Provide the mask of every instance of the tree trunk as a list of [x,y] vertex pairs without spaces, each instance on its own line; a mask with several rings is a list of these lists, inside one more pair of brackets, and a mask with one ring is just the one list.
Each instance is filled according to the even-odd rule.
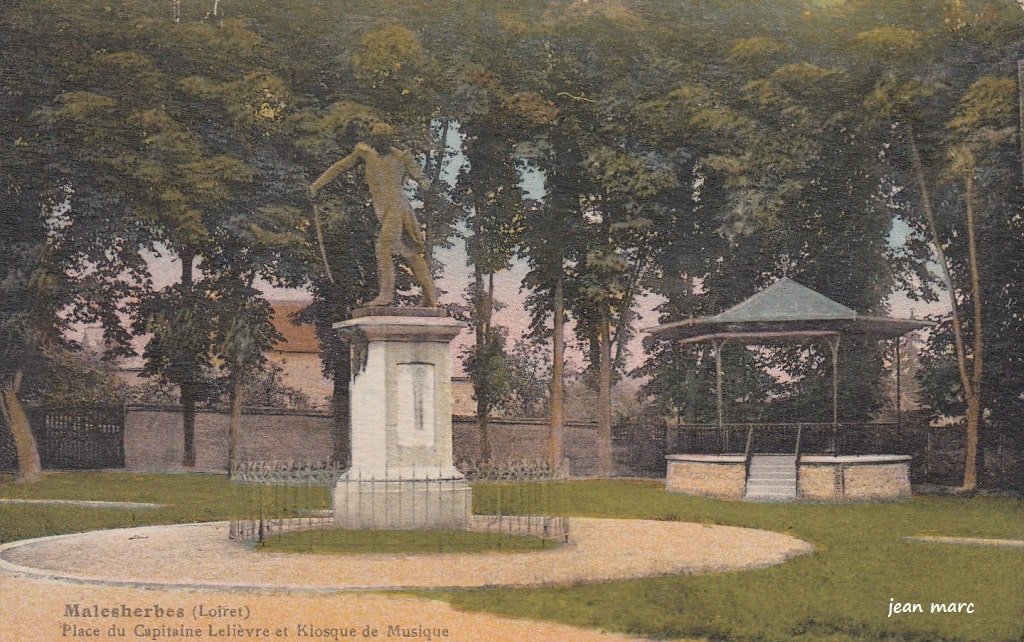
[[228,464],[229,478],[233,472],[234,465],[237,463],[238,451],[238,443],[243,401],[243,395],[241,378],[238,374],[234,374],[230,394],[230,410],[228,444]]
[[[198,391],[196,383],[190,380],[181,383],[179,387],[179,398],[183,413],[183,429],[184,433],[183,446],[183,466],[187,468],[194,468],[196,459],[195,448],[195,433],[196,401]],[[181,261],[181,285],[183,297],[187,305],[192,304],[193,282],[193,261],[195,257],[195,253],[189,250],[183,250],[178,253]]]
[[[447,143],[450,121],[445,118],[440,133],[440,146],[435,163],[433,153],[427,154],[427,166],[424,173],[431,179],[430,193],[424,195],[425,200],[432,196],[439,188],[438,186],[447,150]],[[428,203],[424,203],[424,231],[426,261],[432,272],[437,268],[434,262],[434,245],[437,241],[437,233],[435,221],[436,207],[430,207]]]
[[[697,363],[697,350],[691,345],[685,348],[686,370],[684,377],[684,387],[686,402],[684,417],[686,423],[691,425],[696,423],[697,418],[696,413],[698,394],[696,375]],[[686,290],[686,305],[688,318],[692,319],[694,315],[693,297],[694,289],[694,277],[688,273],[685,278]]]
[[980,399],[972,395],[967,401],[965,445],[965,465],[963,483],[963,490],[976,490],[978,485],[978,476],[979,442],[980,404]]
[[564,404],[564,382],[563,378],[565,341],[564,334],[564,292],[563,275],[560,270],[555,287],[553,301],[553,312],[552,369],[550,391],[550,426],[548,444],[548,453],[549,461],[553,469],[557,469],[563,460]]
[[611,342],[609,312],[605,303],[600,321],[599,336],[600,349],[599,362],[598,401],[597,415],[598,421],[597,449],[598,461],[598,474],[603,477],[610,477],[614,475],[614,467],[612,447],[611,374]]
[[971,385],[967,372],[967,361],[956,291],[949,268],[949,264],[944,251],[931,203],[930,194],[913,131],[911,128],[908,134],[913,166],[922,202],[922,206],[932,239],[932,245],[937,257],[949,297],[958,369],[963,387],[968,396]]
[[347,354],[343,353],[334,369],[332,402],[333,418],[333,455],[335,460],[345,465],[351,465],[351,428],[350,385],[352,364],[350,350]]
[[477,410],[477,420],[479,432],[480,444],[480,460],[489,462],[492,456],[489,432],[489,416],[485,409],[478,403]]
[[1017,61],[1018,81],[1018,140],[1021,170],[1021,175],[1022,183],[1024,183],[1024,59]]
[[[480,380],[479,372],[474,378],[474,390],[477,401],[476,408],[476,415],[480,441],[480,460],[488,461],[492,458],[489,430],[489,419],[490,407],[492,402],[489,390],[489,382]],[[484,282],[482,269],[479,265],[479,260],[474,259],[474,274],[476,294],[475,299],[476,311],[475,336],[478,355],[485,349],[488,340],[489,306],[484,289]]]
[[615,347],[612,363],[613,372],[618,372],[622,370],[628,334],[635,314],[633,307],[635,297],[641,283],[646,277],[648,260],[646,252],[641,252],[631,267],[630,276],[626,290],[619,304],[621,312],[612,341]]
[[40,480],[42,476],[41,460],[35,438],[32,432],[27,414],[18,396],[22,378],[22,373],[19,369],[13,376],[10,382],[5,382],[0,388],[0,409],[13,437],[18,457],[18,470],[15,478],[18,483],[27,483]]
[[965,490],[977,489],[978,437],[981,413],[980,394],[982,367],[982,323],[980,289],[980,277],[977,260],[974,227],[973,196],[973,170],[969,171],[965,181],[965,196],[972,299],[974,303],[974,352],[972,363],[972,374],[968,374],[968,363],[956,292],[936,223],[922,163],[912,128],[908,128],[908,134],[912,163],[922,201],[922,206],[932,239],[932,245],[936,253],[948,293],[951,309],[951,317],[958,370],[967,407],[965,433],[965,466],[963,486]]
[[488,286],[487,295],[485,300],[486,304],[485,311],[485,329],[489,335],[492,327],[492,322],[494,302],[494,272],[488,272]]
[[193,468],[196,462],[195,439],[196,404],[196,385],[190,382],[180,384],[180,404],[182,408],[183,416],[183,466],[187,468]]
[[973,490],[978,486],[979,459],[983,461],[983,454],[978,449],[981,413],[983,365],[983,321],[980,276],[975,228],[974,195],[973,167],[965,177],[965,207],[971,289],[973,308],[973,347],[971,381],[967,403],[964,489]]

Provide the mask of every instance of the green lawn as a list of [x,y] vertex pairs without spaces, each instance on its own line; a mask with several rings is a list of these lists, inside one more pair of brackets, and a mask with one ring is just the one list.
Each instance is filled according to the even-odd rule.
[[48,535],[108,528],[127,527],[166,523],[226,520],[245,505],[246,494],[243,487],[229,484],[224,476],[176,474],[157,475],[150,474],[83,472],[83,473],[50,473],[40,482],[33,484],[0,483],[0,498],[97,500],[159,503],[167,506],[157,509],[95,509],[78,507],[6,504],[0,506],[0,543],[15,540]]
[[[491,589],[426,593],[464,608],[608,629],[654,637],[705,637],[722,640],[888,640],[912,641],[973,640],[988,642],[1024,640],[1024,554],[1023,550],[905,542],[905,535],[932,534],[1024,539],[1024,502],[1008,499],[919,497],[903,502],[838,505],[814,504],[749,504],[666,494],[657,482],[612,481],[576,481],[545,487],[489,485],[474,488],[474,507],[477,513],[495,509],[499,502],[505,511],[535,512],[543,505],[573,515],[681,520],[754,527],[789,533],[814,543],[816,552],[775,567],[760,570],[687,577],[671,577],[554,589]],[[0,506],[0,541],[105,527],[220,519],[230,516],[242,495],[222,477],[191,475],[140,475],[109,473],[54,474],[35,486],[0,485],[0,497],[39,497],[159,502],[171,505],[159,510],[114,511],[54,507]],[[974,602],[974,614],[899,614],[887,618],[889,598],[928,605],[932,602]]]
[[[840,505],[816,504],[754,504],[666,494],[660,483],[619,481],[577,481],[561,496],[572,504],[561,507],[573,515],[683,520],[762,528],[791,534],[814,543],[817,551],[773,568],[702,576],[672,577],[545,590],[495,589],[444,593],[444,598],[459,607],[667,638],[688,636],[727,640],[975,640],[988,642],[1024,640],[1024,550],[904,542],[905,535],[935,534],[1024,539],[1024,502],[1009,499],[916,497],[910,501]],[[919,602],[927,612],[931,602],[975,602],[975,614],[915,614],[887,616],[890,597],[899,602]],[[481,510],[487,509],[489,487],[474,497]]]
[[435,530],[424,531],[366,530],[354,531],[334,529],[322,529],[287,533],[267,538],[257,549],[274,552],[324,553],[328,554],[397,553],[467,553],[490,552],[518,552],[554,548],[556,543],[536,537],[479,532]]

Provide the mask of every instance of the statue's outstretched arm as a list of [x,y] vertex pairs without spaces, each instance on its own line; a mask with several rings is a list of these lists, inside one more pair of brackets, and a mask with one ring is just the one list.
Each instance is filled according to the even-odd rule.
[[414,159],[410,151],[404,151],[401,155],[402,160],[409,175],[419,184],[421,188],[426,189],[430,187],[430,181],[424,174],[418,163]]
[[310,185],[309,190],[310,196],[314,197],[319,190],[332,181],[341,173],[353,167],[361,157],[361,151],[358,146],[349,155],[330,166],[315,182]]

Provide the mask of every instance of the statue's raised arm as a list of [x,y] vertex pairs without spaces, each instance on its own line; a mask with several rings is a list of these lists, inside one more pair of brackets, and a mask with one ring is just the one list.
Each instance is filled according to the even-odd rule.
[[[437,307],[436,291],[425,255],[425,239],[412,207],[404,191],[406,177],[413,177],[423,188],[430,184],[409,152],[396,149],[390,145],[390,127],[378,123],[371,133],[371,144],[359,143],[351,153],[328,168],[309,188],[310,197],[315,198],[320,189],[362,160],[365,165],[365,180],[370,192],[374,211],[381,224],[376,246],[379,287],[379,295],[366,305],[371,306],[387,306],[392,304],[395,296],[395,255],[401,255],[410,266],[421,289],[423,306]],[[407,241],[403,232],[409,237]]]
[[334,180],[337,176],[351,168],[360,160],[362,153],[358,146],[354,151],[347,156],[332,165],[315,181],[309,187],[309,192],[310,198],[315,198],[320,189]]

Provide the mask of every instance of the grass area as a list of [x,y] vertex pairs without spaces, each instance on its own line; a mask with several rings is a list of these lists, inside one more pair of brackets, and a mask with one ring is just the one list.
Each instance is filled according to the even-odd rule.
[[[98,509],[64,506],[0,504],[0,543],[35,537],[108,528],[224,520],[234,516],[243,517],[254,494],[244,486],[232,484],[224,476],[185,474],[142,474],[111,472],[83,472],[79,473],[49,473],[41,482],[29,484],[0,483],[0,498],[91,500],[158,503],[166,505],[158,509]],[[303,489],[318,493],[319,508],[327,508],[329,497],[326,489]]]
[[410,531],[390,530],[353,531],[334,529],[315,530],[287,533],[266,539],[257,549],[262,551],[343,554],[445,553],[516,552],[554,548],[556,544],[548,540],[527,536],[451,530]]
[[[1024,550],[912,543],[902,540],[905,535],[931,534],[1024,539],[1024,502],[1010,499],[916,497],[909,501],[850,504],[754,504],[666,494],[660,482],[586,481],[572,483],[562,510],[573,515],[680,520],[762,528],[791,534],[814,543],[816,552],[768,569],[698,576],[681,576],[555,589],[493,589],[444,593],[444,598],[460,608],[609,629],[658,638],[703,637],[719,640],[898,640],[913,641],[975,640],[988,642],[1024,640]],[[974,602],[975,614],[927,614],[932,602]],[[899,602],[923,603],[926,613],[887,615],[890,597]],[[485,511],[492,489],[478,488],[474,503]],[[528,512],[532,507],[524,505],[515,508]]]
[[[1024,550],[906,542],[903,536],[923,534],[1024,539],[1024,501],[998,498],[917,497],[904,502],[848,504],[752,504],[666,494],[658,482],[576,481],[543,486],[497,484],[474,487],[474,510],[482,513],[496,509],[499,501],[504,512],[537,513],[544,505],[569,515],[694,521],[761,528],[792,534],[815,544],[816,552],[767,569],[709,575],[670,577],[552,589],[485,589],[426,593],[447,600],[460,608],[556,621],[659,638],[702,637],[717,640],[859,640],[1019,642],[1024,639]],[[159,510],[96,510],[67,507],[0,505],[0,541],[51,534],[120,526],[225,519],[244,501],[244,492],[222,477],[193,475],[138,475],[123,473],[52,474],[35,485],[0,484],[0,497],[18,497],[142,501],[170,504]],[[887,618],[889,599],[928,606],[933,602],[974,602],[974,614],[898,614]]]

